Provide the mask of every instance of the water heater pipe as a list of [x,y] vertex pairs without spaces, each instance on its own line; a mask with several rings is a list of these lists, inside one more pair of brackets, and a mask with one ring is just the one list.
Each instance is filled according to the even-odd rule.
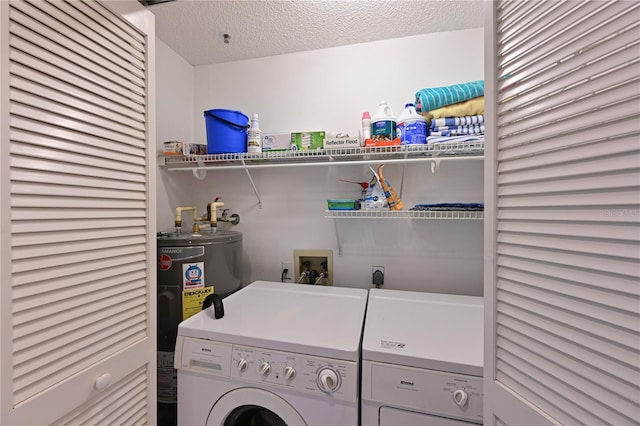
[[193,212],[193,218],[195,222],[198,219],[197,216],[196,206],[186,206],[184,207],[177,207],[175,216],[174,225],[177,229],[181,229],[182,225],[182,212],[192,210]]
[[208,211],[210,214],[210,222],[211,228],[214,232],[217,228],[217,213],[216,209],[219,207],[223,207],[224,203],[219,201],[215,201],[208,204]]

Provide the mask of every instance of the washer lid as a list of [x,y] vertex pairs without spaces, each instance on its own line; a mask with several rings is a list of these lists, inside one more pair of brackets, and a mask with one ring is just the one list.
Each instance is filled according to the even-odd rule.
[[224,309],[224,318],[214,319],[212,309],[206,309],[179,324],[178,335],[219,341],[352,361],[358,361],[361,336],[367,300],[367,290],[361,289],[281,283],[276,282],[257,281],[223,299]]
[[370,289],[363,340],[362,359],[477,376],[482,376],[483,360],[483,298],[479,297],[378,289]]

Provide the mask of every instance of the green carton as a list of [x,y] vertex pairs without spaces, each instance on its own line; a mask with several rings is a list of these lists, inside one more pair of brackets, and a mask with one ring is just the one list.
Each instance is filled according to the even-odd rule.
[[297,132],[291,133],[291,150],[309,150],[322,149],[324,144],[325,132],[323,131],[314,131],[312,132]]

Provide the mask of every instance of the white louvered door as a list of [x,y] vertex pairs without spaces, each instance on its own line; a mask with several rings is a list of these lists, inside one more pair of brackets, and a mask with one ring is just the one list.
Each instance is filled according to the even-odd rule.
[[0,169],[2,206],[0,211],[2,256],[1,261],[1,418],[1,425],[88,424],[142,424],[155,422],[155,184],[153,104],[154,31],[139,26],[149,12],[141,9],[137,27],[104,4],[94,1],[30,1],[1,1],[2,99],[0,117],[2,144]]
[[485,402],[485,424],[555,424],[618,425],[640,424],[640,1],[501,1],[487,3],[486,41],[487,137],[485,152],[485,297],[486,301]]

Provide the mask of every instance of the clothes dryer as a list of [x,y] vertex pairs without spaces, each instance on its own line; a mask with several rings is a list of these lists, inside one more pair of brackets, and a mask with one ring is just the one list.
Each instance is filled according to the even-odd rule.
[[178,374],[178,424],[183,426],[198,425],[354,425],[359,425],[359,391],[360,347],[367,297],[367,290],[258,281],[245,287],[224,299],[224,317],[215,320],[212,308],[208,308],[181,323],[178,328],[175,363]]
[[362,346],[362,426],[443,425],[451,426],[482,423],[483,395],[483,299],[479,297],[378,289],[370,289]]

